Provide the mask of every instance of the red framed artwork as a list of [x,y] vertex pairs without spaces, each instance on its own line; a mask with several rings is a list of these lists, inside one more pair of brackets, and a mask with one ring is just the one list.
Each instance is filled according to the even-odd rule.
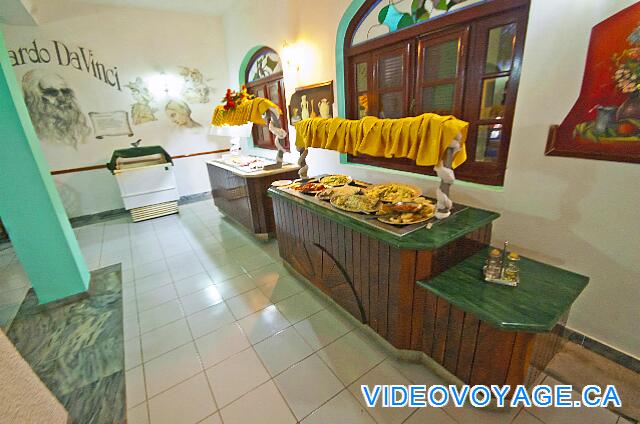
[[583,81],[579,97],[562,124],[551,127],[545,155],[577,157],[604,160],[640,163],[640,3],[636,3],[601,22],[592,29]]

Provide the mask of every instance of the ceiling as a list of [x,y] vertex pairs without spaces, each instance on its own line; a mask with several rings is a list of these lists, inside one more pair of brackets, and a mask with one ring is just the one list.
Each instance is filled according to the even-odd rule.
[[174,0],[79,0],[82,2],[102,5],[141,8],[168,11],[199,14],[206,15],[223,15],[239,3],[246,3],[246,0],[184,0],[180,1]]

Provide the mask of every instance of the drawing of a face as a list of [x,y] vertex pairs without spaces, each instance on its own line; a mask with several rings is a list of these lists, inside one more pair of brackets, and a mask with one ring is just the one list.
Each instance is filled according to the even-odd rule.
[[22,82],[25,101],[38,136],[43,139],[70,145],[76,149],[77,144],[85,141],[90,132],[85,115],[83,114],[77,101],[74,92],[63,78],[56,74],[48,74],[41,70],[31,70],[24,75]]
[[187,128],[201,127],[202,126],[191,118],[191,110],[189,106],[184,102],[177,100],[170,100],[165,107],[165,111],[169,119],[175,124],[180,127]]

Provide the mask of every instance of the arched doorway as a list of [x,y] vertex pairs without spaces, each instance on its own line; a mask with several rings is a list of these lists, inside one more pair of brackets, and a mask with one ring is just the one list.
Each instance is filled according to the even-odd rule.
[[[288,128],[286,100],[283,77],[282,62],[278,54],[272,49],[268,47],[261,47],[249,59],[244,71],[244,80],[248,91],[253,94],[260,97],[268,98],[280,107],[282,114],[280,119],[282,128]],[[265,125],[254,125],[252,131],[253,143],[255,147],[270,149],[276,149],[274,136]],[[285,149],[289,152],[289,138],[287,137],[283,144]]]

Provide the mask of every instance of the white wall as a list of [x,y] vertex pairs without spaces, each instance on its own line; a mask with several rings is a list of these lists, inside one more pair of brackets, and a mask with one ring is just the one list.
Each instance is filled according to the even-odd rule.
[[[138,77],[145,78],[163,73],[178,78],[181,66],[196,68],[202,72],[211,91],[208,103],[189,102],[193,119],[203,126],[194,128],[179,127],[169,119],[165,112],[165,106],[170,98],[161,92],[155,95],[153,103],[157,120],[132,126],[134,137],[125,136],[107,137],[99,141],[92,133],[85,142],[75,147],[42,139],[42,146],[51,170],[57,170],[90,166],[107,163],[114,149],[128,147],[130,142],[143,138],[143,145],[162,145],[172,156],[229,148],[228,139],[207,135],[212,112],[228,85],[228,72],[222,19],[218,17],[114,7],[92,6],[85,5],[76,12],[70,8],[38,26],[4,26],[7,48],[14,51],[21,47],[29,47],[34,40],[54,54],[53,40],[61,41],[71,49],[82,47],[91,49],[95,58],[109,67],[118,67],[121,90],[106,84],[87,73],[68,66],[60,66],[54,58],[47,64],[29,63],[13,67],[19,82],[30,69],[43,69],[59,75],[74,89],[78,102],[85,115],[89,112],[128,111],[131,119],[132,92],[124,86]],[[101,170],[58,175],[55,179],[70,217],[84,215],[123,207],[115,179],[105,169]],[[175,160],[179,192],[184,195],[209,191],[209,186],[205,163],[209,155]]]
[[[613,162],[543,156],[549,125],[560,123],[575,101],[580,88],[591,27],[616,12],[632,4],[633,0],[592,0],[578,2],[567,0],[532,0],[523,65],[505,185],[500,191],[460,184],[452,190],[454,201],[498,211],[503,215],[494,225],[493,242],[497,244],[508,238],[513,247],[526,255],[591,277],[591,282],[572,308],[568,326],[636,357],[640,357],[640,339],[637,328],[640,317],[640,277],[638,228],[640,221],[640,192],[637,188],[640,172],[638,165]],[[329,0],[321,2],[304,2],[293,25],[298,28],[297,40],[304,40],[314,53],[313,63],[304,63],[296,76],[285,73],[285,78],[294,79],[299,86],[335,78],[335,44],[338,25],[343,13],[350,4],[350,0]],[[376,171],[352,165],[340,165],[338,155],[333,152],[314,150],[309,154],[310,174],[335,171],[375,182],[393,179],[421,185],[428,193],[435,194],[436,184],[433,180],[386,171]],[[278,23],[262,34],[236,35],[233,40],[228,39],[230,75],[235,75],[244,52],[257,44],[274,44],[286,38],[291,42],[288,26]],[[258,9],[252,17],[236,17],[247,21],[277,19],[279,11]]]

